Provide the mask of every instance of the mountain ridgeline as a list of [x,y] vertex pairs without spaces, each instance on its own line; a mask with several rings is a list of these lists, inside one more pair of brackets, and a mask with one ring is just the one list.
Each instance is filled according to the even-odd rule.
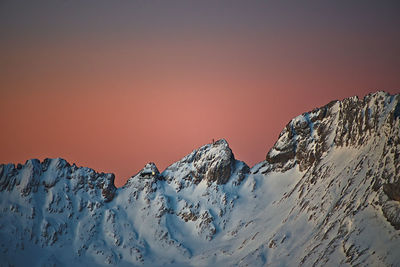
[[122,188],[115,188],[113,174],[98,173],[90,168],[73,166],[63,159],[29,160],[23,165],[6,164],[0,165],[0,266],[78,266],[107,265],[130,266],[344,266],[400,266],[400,96],[377,92],[360,99],[353,97],[333,102],[292,119],[281,132],[277,141],[263,161],[250,168],[244,162],[237,160],[225,140],[219,140],[195,150],[160,173],[154,163],[149,163],[137,174],[131,177]]

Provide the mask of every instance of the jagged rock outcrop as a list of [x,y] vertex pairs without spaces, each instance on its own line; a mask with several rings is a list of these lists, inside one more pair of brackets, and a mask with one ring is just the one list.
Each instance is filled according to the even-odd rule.
[[197,172],[195,176],[201,179],[205,178],[209,182],[217,182],[217,184],[225,184],[231,176],[233,170],[235,159],[233,154],[226,140],[222,139],[217,141],[210,146],[204,146],[198,150],[194,158],[193,164]]
[[382,210],[384,215],[387,219],[395,228],[395,229],[400,230],[400,179],[398,178],[397,178],[395,183],[387,183],[382,186],[383,191],[380,201],[381,199]]
[[6,190],[11,191],[15,188],[19,191],[22,196],[26,197],[37,192],[41,186],[46,191],[55,186],[61,179],[63,184],[65,184],[76,194],[80,191],[87,191],[92,188],[92,195],[100,196],[103,201],[107,202],[112,200],[115,194],[116,188],[114,184],[114,174],[98,173],[91,169],[84,167],[78,168],[75,164],[71,166],[68,162],[61,158],[51,159],[46,158],[42,163],[36,159],[26,161],[25,165],[18,164],[16,167],[14,164],[0,165],[0,192]]
[[388,183],[383,185],[383,190],[386,195],[387,195],[390,200],[394,200],[400,202],[400,180],[395,183]]
[[296,117],[288,123],[264,161],[250,169],[244,162],[236,160],[227,142],[223,140],[202,146],[160,173],[154,163],[149,163],[137,174],[131,177],[123,188],[115,189],[113,174],[96,173],[93,169],[72,166],[63,159],[29,160],[23,165],[0,165],[0,262],[10,265],[74,265],[163,266],[167,265],[230,266],[324,266],[358,265],[363,266],[400,266],[398,254],[400,247],[400,97],[378,92],[359,99],[355,97],[333,102]]
[[[226,184],[238,165],[241,164],[241,172],[245,173],[249,169],[246,164],[236,161],[232,152],[226,140],[222,139],[210,144],[208,144],[194,151],[179,161],[168,167],[161,175],[168,181],[173,181],[179,184],[180,187],[184,185],[180,183],[181,178],[189,183],[197,184],[203,180],[207,181],[210,184],[215,182],[218,184]],[[179,176],[179,179],[174,179]]]
[[327,153],[331,148],[346,147],[359,148],[375,139],[375,142],[384,141],[379,160],[379,165],[369,169],[370,177],[376,177],[373,181],[373,190],[386,194],[388,203],[381,202],[383,213],[390,223],[399,227],[399,220],[397,215],[400,211],[395,203],[389,201],[399,198],[397,184],[400,180],[400,128],[399,123],[400,95],[392,96],[382,91],[365,96],[362,100],[357,97],[348,98],[341,101],[334,101],[325,106],[303,114],[291,120],[281,133],[278,140],[266,156],[266,161],[273,165],[274,169],[285,171],[298,164],[300,170],[304,171],[313,168],[311,182],[315,183],[315,179],[322,174],[314,168],[320,164],[322,155]]
[[[392,131],[396,132],[395,119],[399,117],[400,104],[400,95],[392,96],[383,92],[366,95],[362,100],[357,97],[348,98],[341,101],[333,101],[325,106],[303,114],[291,120],[280,134],[278,140],[266,156],[266,161],[283,170],[289,169],[298,163],[301,170],[305,170],[311,166],[314,162],[319,162],[323,153],[326,153],[329,148],[333,146],[341,147],[344,146],[361,147],[367,139],[380,134],[380,130],[387,124]],[[389,138],[391,145],[398,146],[400,139],[392,132],[392,138]],[[334,138],[328,139],[329,136]]]
[[319,161],[323,153],[327,151],[331,144],[331,141],[327,139],[330,134],[333,130],[336,118],[339,101],[333,101],[325,106],[303,114],[291,120],[280,134],[278,140],[266,156],[266,161],[276,166],[284,171],[291,168],[296,164],[299,164],[301,170],[306,170],[315,162]]
[[145,165],[144,168],[135,175],[128,179],[127,183],[123,186],[126,187],[132,186],[132,184],[135,184],[135,181],[141,183],[143,182],[152,183],[160,179],[161,179],[159,171],[154,162],[150,162]]

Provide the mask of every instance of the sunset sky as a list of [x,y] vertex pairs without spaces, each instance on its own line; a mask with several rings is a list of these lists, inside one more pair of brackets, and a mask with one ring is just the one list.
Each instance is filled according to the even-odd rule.
[[236,157],[251,166],[263,160],[283,128],[291,118],[336,99],[357,95],[361,97],[370,92],[384,90],[393,94],[400,92],[400,1],[305,1],[252,1],[24,1],[0,1],[0,163],[22,163],[31,158],[61,157],[80,166],[87,166],[99,171],[116,173],[116,186],[122,186],[130,176],[136,173],[149,161],[155,162],[160,170],[213,139],[226,138]]

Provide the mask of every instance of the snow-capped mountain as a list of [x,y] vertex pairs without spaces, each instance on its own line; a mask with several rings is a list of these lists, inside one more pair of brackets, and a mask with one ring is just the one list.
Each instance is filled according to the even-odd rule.
[[378,92],[361,99],[355,97],[332,102],[325,106],[303,114],[291,120],[280,134],[279,138],[264,160],[250,169],[244,162],[236,160],[226,141],[220,140],[197,149],[160,173],[154,163],[149,163],[137,174],[131,177],[123,188],[114,188],[114,175],[95,172],[91,169],[71,165],[63,159],[29,160],[23,165],[0,165],[0,265],[5,266],[87,266],[100,265],[137,266],[320,266],[360,265],[385,266],[400,266],[400,143],[400,96]]

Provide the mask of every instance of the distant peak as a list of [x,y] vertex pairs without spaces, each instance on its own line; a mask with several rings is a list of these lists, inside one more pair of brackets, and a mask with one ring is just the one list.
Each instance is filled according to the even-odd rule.
[[98,173],[92,169],[85,167],[77,167],[74,163],[72,166],[65,160],[61,158],[46,158],[41,162],[37,159],[28,159],[24,165],[20,164],[16,166],[14,164],[0,165],[0,192],[5,190],[10,191],[15,189],[20,191],[21,196],[26,197],[32,193],[38,192],[40,188],[44,187],[46,192],[50,190],[57,190],[66,186],[76,193],[79,191],[89,192],[96,188],[94,194],[102,197],[103,202],[108,202],[112,200],[115,194],[116,189],[114,183],[115,176],[111,173]]
[[308,169],[312,165],[318,163],[323,155],[333,146],[339,147],[346,146],[359,147],[380,134],[379,132],[383,125],[394,125],[394,121],[400,116],[400,95],[393,96],[383,91],[377,91],[360,98],[356,96],[346,98],[340,101],[333,101],[324,106],[302,114],[292,119],[281,132],[277,141],[268,153],[266,159],[269,163],[274,164],[282,170],[286,170],[298,163],[301,171]]
[[[229,147],[228,142],[224,139],[220,139],[213,142],[202,146],[183,158],[179,161],[171,165],[161,174],[166,180],[171,181],[173,180],[191,181],[196,184],[204,179],[210,184],[214,182],[218,184],[225,184],[231,176],[234,170],[236,160],[235,159],[231,149]],[[178,169],[181,170],[178,176],[175,174]]]
[[151,162],[150,162],[145,165],[145,166],[140,172],[141,176],[150,175],[155,176],[159,174],[159,172],[158,168],[157,168],[155,163]]
[[220,139],[216,141],[212,144],[215,145],[229,146],[228,142],[224,139]]
[[148,162],[144,167],[144,168],[130,178],[123,187],[126,187],[131,185],[135,183],[134,181],[137,180],[152,180],[152,181],[156,180],[160,178],[160,173],[154,162]]
[[381,97],[379,96],[385,97],[390,96],[390,94],[384,91],[380,90],[380,91],[373,92],[368,94],[364,97],[364,99],[368,99],[370,97]]

